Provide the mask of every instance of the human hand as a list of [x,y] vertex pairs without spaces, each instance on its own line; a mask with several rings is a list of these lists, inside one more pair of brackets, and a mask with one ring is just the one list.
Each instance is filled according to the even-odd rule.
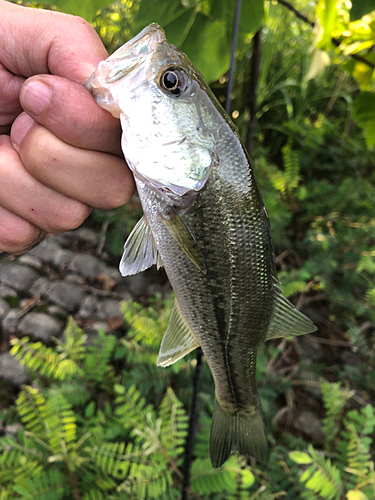
[[66,231],[79,226],[89,214],[92,207],[111,210],[128,202],[134,190],[133,177],[122,156],[120,145],[121,128],[119,122],[97,105],[90,94],[83,86],[101,60],[107,57],[107,52],[92,27],[81,18],[48,11],[23,7],[0,0],[0,250],[20,254],[36,244],[48,234]]

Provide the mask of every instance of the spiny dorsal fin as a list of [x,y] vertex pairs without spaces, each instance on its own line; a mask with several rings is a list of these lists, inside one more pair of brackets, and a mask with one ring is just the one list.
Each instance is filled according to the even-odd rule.
[[167,228],[170,233],[190,260],[194,263],[199,270],[205,272],[205,268],[202,255],[199,249],[195,239],[190,230],[178,213],[173,207],[169,206],[167,214],[160,214],[160,219]]
[[175,300],[167,329],[162,341],[157,362],[157,366],[165,367],[170,365],[177,361],[200,345],[198,343],[192,335],[189,328],[181,314],[178,305],[177,300]]
[[150,227],[143,216],[138,222],[125,242],[123,255],[119,266],[122,276],[129,276],[145,270],[155,264],[156,264],[160,267],[161,260],[158,255],[158,252],[155,246],[154,239],[152,235]]
[[312,321],[294,307],[295,306],[284,297],[280,288],[275,283],[274,288],[274,304],[270,323],[265,340],[269,340],[273,338],[296,336],[311,333],[317,330],[316,326],[312,322]]

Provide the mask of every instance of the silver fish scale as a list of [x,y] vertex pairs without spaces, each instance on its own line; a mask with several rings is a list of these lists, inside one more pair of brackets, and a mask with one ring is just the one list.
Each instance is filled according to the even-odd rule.
[[261,198],[246,156],[236,134],[226,123],[220,130],[221,140],[216,144],[217,164],[213,168],[203,191],[199,194],[191,207],[181,217],[190,229],[201,251],[206,267],[206,274],[199,270],[184,253],[156,214],[164,212],[165,200],[141,181],[137,180],[138,189],[146,218],[151,227],[159,251],[183,315],[205,353],[214,378],[218,397],[232,411],[251,408],[257,405],[255,381],[256,349],[265,339],[273,303],[273,284],[272,280],[273,256],[270,240],[270,227]]

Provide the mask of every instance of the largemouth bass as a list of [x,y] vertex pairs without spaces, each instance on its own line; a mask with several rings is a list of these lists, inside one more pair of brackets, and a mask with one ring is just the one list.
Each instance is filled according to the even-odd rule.
[[176,297],[168,327],[160,348],[158,365],[164,367],[173,363],[200,345],[206,358],[215,382],[215,402],[210,441],[210,455],[213,467],[220,467],[234,451],[263,460],[267,454],[267,442],[261,407],[256,386],[256,356],[258,346],[266,340],[279,337],[305,334],[317,330],[312,322],[295,308],[282,294],[276,274],[269,219],[256,183],[248,156],[232,123],[200,74],[185,54],[167,42],[164,32],[158,25],[153,23],[100,64],[87,85],[98,104],[120,118],[123,132],[122,147],[126,160],[134,175],[144,214],[125,243],[120,269],[124,276],[137,273],[155,264],[164,266]]

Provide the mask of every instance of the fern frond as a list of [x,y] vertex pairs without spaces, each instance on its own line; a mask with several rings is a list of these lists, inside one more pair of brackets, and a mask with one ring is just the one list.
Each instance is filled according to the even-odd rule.
[[159,408],[159,416],[161,420],[161,443],[170,459],[176,459],[183,451],[189,425],[189,418],[184,409],[182,404],[176,396],[172,389],[168,388]]
[[63,500],[66,489],[66,478],[62,473],[57,470],[50,470],[52,471],[45,472],[40,475],[36,475],[32,477],[16,479],[16,484],[14,488],[14,491],[19,494],[22,500]]
[[118,490],[129,494],[133,498],[138,500],[149,499],[158,499],[169,491],[173,484],[172,477],[172,471],[167,469],[165,461],[155,460],[154,459],[147,462],[143,460],[141,464],[133,463],[130,468],[129,473],[126,479],[118,488]]
[[127,444],[122,442],[118,443],[106,442],[99,446],[85,447],[85,451],[98,466],[105,475],[120,479],[123,479],[128,473],[130,466],[130,459],[136,459],[141,456],[141,452],[137,450],[134,450],[132,443]]
[[103,331],[99,331],[98,336],[93,345],[88,347],[84,358],[85,372],[88,378],[97,382],[102,382],[105,378],[110,367],[109,364],[113,351],[117,341],[116,337],[112,335],[108,335]]
[[125,428],[130,430],[137,427],[142,428],[143,425],[148,423],[147,420],[147,414],[154,414],[154,411],[151,405],[147,405],[145,398],[142,397],[136,387],[133,386],[126,390],[123,386],[116,384],[115,386],[115,390],[118,395],[115,401],[116,405],[115,412],[116,416],[124,427]]
[[345,405],[350,398],[354,395],[355,391],[347,389],[343,389],[340,383],[330,383],[324,380],[320,385],[322,393],[326,414],[323,420],[323,431],[325,436],[326,446],[328,450],[330,450],[339,433],[342,422],[343,414]]
[[86,404],[89,400],[91,398],[91,394],[88,388],[81,382],[72,380],[64,383],[59,384],[58,388],[61,393],[69,404],[73,406],[82,406]]
[[238,463],[237,457],[233,456],[221,467],[214,470],[209,459],[197,459],[193,462],[191,470],[191,486],[192,492],[201,495],[226,491],[232,494],[236,493],[240,482],[241,490],[247,489],[254,484],[255,478],[249,469],[242,468]]
[[326,459],[323,453],[318,452],[309,444],[308,450],[313,463],[302,475],[300,479],[301,482],[305,483],[306,488],[321,496],[323,498],[329,500],[339,500],[341,497],[343,489],[342,484],[342,479],[340,471],[336,466],[332,464],[330,459]]
[[46,439],[50,447],[51,451],[54,455],[65,454],[65,452],[74,448],[76,441],[76,418],[71,406],[57,389],[53,389],[48,391],[45,404],[41,410],[41,415],[45,423],[46,429]]
[[29,370],[34,378],[38,379],[43,377],[50,381],[59,380],[65,380],[74,379],[77,375],[82,376],[83,372],[77,363],[70,359],[62,359],[60,355],[53,349],[45,346],[40,342],[30,343],[28,336],[21,339],[16,338],[11,340],[12,348],[10,352],[19,361]]
[[46,430],[46,424],[43,418],[42,412],[44,411],[45,403],[45,398],[38,390],[29,386],[24,386],[16,402],[17,410],[23,423],[28,431],[40,437],[44,437]]

